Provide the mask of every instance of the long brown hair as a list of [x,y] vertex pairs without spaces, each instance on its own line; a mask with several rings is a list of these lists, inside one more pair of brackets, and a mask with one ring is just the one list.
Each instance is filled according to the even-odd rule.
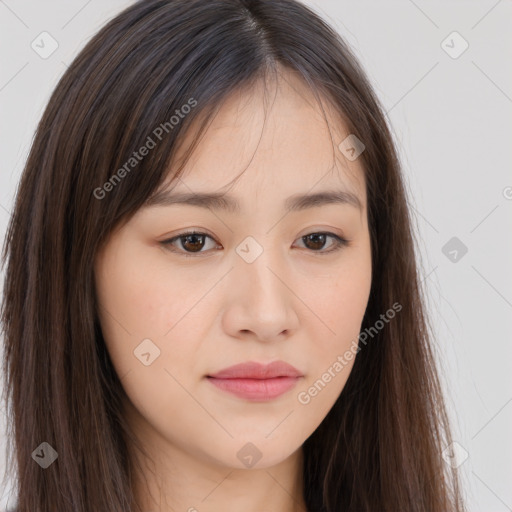
[[[304,444],[304,494],[309,512],[371,511],[452,512],[463,510],[457,474],[444,463],[440,452],[451,442],[447,417],[435,364],[417,264],[413,230],[400,165],[385,114],[360,66],[345,41],[312,11],[295,0],[146,0],[137,2],[116,16],[85,46],[58,83],[39,124],[20,183],[4,246],[5,278],[2,317],[5,345],[4,359],[8,433],[12,440],[8,466],[16,473],[17,512],[103,511],[122,512],[138,510],[132,490],[134,470],[127,443],[137,443],[122,415],[123,388],[108,356],[98,319],[92,266],[98,249],[116,227],[130,218],[151,196],[168,175],[170,163],[191,123],[200,116],[202,123],[189,154],[224,99],[280,67],[297,72],[317,96],[331,103],[366,149],[360,156],[365,170],[372,255],[372,287],[362,329],[370,329],[395,302],[402,306],[399,315],[377,332],[358,354],[344,390],[323,422]],[[36,464],[32,454],[45,441],[59,456],[46,470]],[[135,165],[125,166],[150,137],[156,145]],[[171,171],[176,178],[183,167]]]

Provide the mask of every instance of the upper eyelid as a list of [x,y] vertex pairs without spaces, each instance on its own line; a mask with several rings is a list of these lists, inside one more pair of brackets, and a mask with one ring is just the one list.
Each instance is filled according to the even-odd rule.
[[[199,231],[186,231],[165,239],[161,241],[161,243],[174,241],[182,237],[189,235],[194,235],[205,236],[209,237],[217,243],[214,236],[208,233]],[[338,235],[332,232],[320,230],[315,230],[307,233],[297,238],[302,238],[311,234],[325,234],[334,238],[338,237],[346,240],[343,235]]]

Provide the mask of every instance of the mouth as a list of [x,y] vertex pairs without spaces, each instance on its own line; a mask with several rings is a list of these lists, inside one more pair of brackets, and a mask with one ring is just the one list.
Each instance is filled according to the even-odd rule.
[[278,397],[295,387],[298,381],[304,377],[302,373],[294,367],[282,361],[277,361],[266,365],[254,362],[243,363],[225,369],[211,375],[207,375],[207,379],[220,390],[230,393],[241,398],[253,401],[268,401]]

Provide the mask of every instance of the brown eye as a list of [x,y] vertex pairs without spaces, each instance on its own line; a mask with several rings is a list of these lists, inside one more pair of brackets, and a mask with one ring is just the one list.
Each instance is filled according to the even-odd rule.
[[[204,249],[207,244],[208,239],[215,243],[215,241],[209,234],[198,232],[190,232],[186,233],[182,233],[170,239],[159,242],[170,251],[185,256],[199,256],[211,249],[215,249],[221,247],[214,243],[212,247]],[[334,233],[323,232],[311,233],[300,238],[304,244],[306,249],[312,252],[320,254],[327,254],[339,250],[343,247],[349,245],[349,241],[342,238]],[[328,239],[334,240],[325,251],[324,248]]]
[[205,235],[191,234],[180,238],[181,244],[184,249],[191,252],[197,252],[201,250],[204,245],[205,241]]
[[326,234],[319,234],[315,233],[313,234],[307,235],[302,239],[305,241],[305,245],[310,249],[315,250],[321,250],[324,246],[326,242]]
[[[322,254],[329,253],[340,249],[344,246],[348,246],[348,241],[338,236],[333,233],[325,233],[322,232],[318,233],[311,233],[300,238],[306,247],[307,248],[314,252],[318,252]],[[325,246],[326,242],[329,238],[333,239],[333,243],[330,244],[330,248],[326,250],[322,250]]]
[[[192,256],[206,252],[208,251],[203,249],[206,244],[207,239],[214,241],[212,237],[204,233],[195,232],[183,233],[167,240],[159,242],[171,251],[181,253],[186,256]],[[215,249],[216,245],[217,244],[213,244]]]

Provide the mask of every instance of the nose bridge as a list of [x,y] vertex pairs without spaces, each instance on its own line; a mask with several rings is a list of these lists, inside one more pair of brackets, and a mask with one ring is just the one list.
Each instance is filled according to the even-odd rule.
[[296,313],[293,309],[293,295],[289,286],[285,285],[287,278],[286,263],[278,248],[270,246],[270,237],[257,242],[253,237],[248,237],[236,248],[235,268],[233,274],[235,292],[231,304],[236,314],[236,325],[238,330],[251,331],[262,339],[270,339],[285,331],[295,330],[297,319]]
[[277,276],[281,276],[283,272],[284,267],[277,249],[270,246],[271,240],[268,238],[264,241],[257,242],[253,237],[248,237],[245,241],[241,243],[237,249],[238,261],[236,261],[236,278],[240,285],[241,290],[257,305],[270,307],[280,301],[285,300],[288,292],[281,281]]

